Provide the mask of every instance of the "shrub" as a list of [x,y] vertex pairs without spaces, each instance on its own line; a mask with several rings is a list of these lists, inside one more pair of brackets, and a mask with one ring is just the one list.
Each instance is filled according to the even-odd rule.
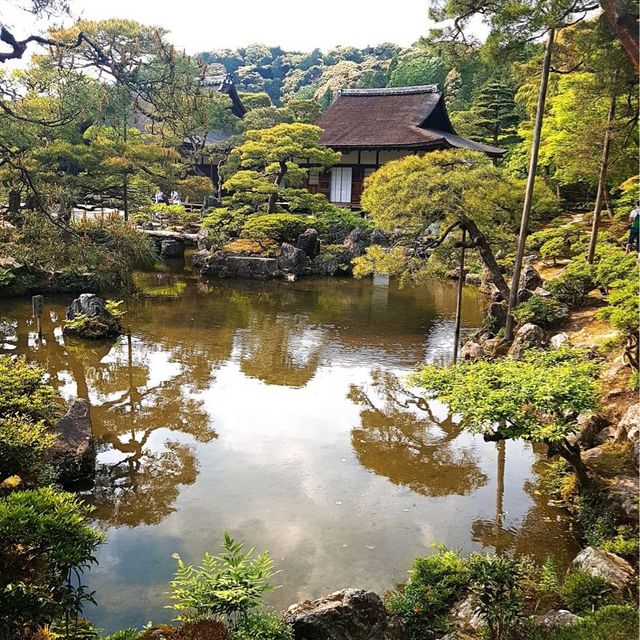
[[519,324],[532,323],[545,327],[550,327],[568,317],[568,309],[566,305],[553,298],[543,298],[535,296],[525,302],[518,305],[513,311],[513,315]]
[[527,240],[527,248],[539,251],[542,258],[546,260],[551,259],[555,263],[558,258],[567,257],[572,257],[584,252],[587,245],[587,237],[583,225],[579,223],[566,224],[561,224],[543,229],[530,235]]
[[225,207],[221,207],[210,210],[203,219],[203,227],[210,229],[217,235],[228,238],[237,237],[240,233],[244,224],[247,220],[248,214],[240,210],[232,210]]
[[70,571],[80,572],[94,561],[93,553],[96,547],[103,539],[103,535],[86,522],[91,509],[70,493],[62,492],[47,487],[34,490],[13,492],[0,502],[0,630],[13,630],[12,638],[20,638],[25,633],[68,613],[74,616],[80,611],[84,602],[92,598],[83,586],[73,586],[69,578]]
[[314,219],[307,216],[285,213],[278,213],[274,214],[255,214],[250,216],[242,227],[241,237],[256,240],[270,239],[279,242],[294,242],[300,234],[304,232],[308,227],[313,225]]
[[373,231],[373,225],[358,213],[348,209],[338,208],[332,208],[317,214],[316,219],[312,226],[316,229],[323,239],[330,243],[342,242],[353,229],[358,228],[368,231]]
[[177,225],[188,225],[199,221],[200,216],[197,211],[187,210],[184,205],[157,203],[141,209],[136,216],[136,221],[140,222],[146,219],[154,219],[159,220],[162,224]]
[[572,307],[578,307],[585,303],[587,295],[595,286],[594,279],[594,268],[583,260],[574,260],[565,268],[559,276],[551,280],[547,284],[547,288],[559,301]]
[[448,624],[447,618],[451,608],[464,594],[469,581],[469,571],[457,552],[440,547],[437,552],[429,556],[416,558],[410,571],[408,581],[397,590],[387,595],[386,603],[390,610],[403,620],[409,637],[413,640],[420,640],[426,637],[433,637],[446,632]]
[[232,631],[230,636],[230,640],[292,640],[293,637],[291,628],[283,622],[279,615],[273,613],[261,612],[253,612],[240,619]]
[[491,640],[505,640],[521,621],[523,612],[522,598],[524,570],[521,563],[504,557],[475,554],[469,558],[469,565],[471,577],[471,589],[476,599],[476,609],[486,624]]
[[8,356],[0,356],[0,419],[10,416],[21,415],[36,422],[42,420],[49,423],[57,416],[59,408],[56,392],[48,382],[46,372],[39,367],[29,363],[23,355],[16,359]]
[[10,416],[0,421],[0,481],[10,475],[17,475],[24,479],[36,481],[48,469],[44,458],[56,439],[56,435],[47,429],[43,420],[34,421],[27,417],[17,416]]
[[601,548],[606,551],[614,553],[634,562],[638,563],[639,552],[640,550],[638,536],[634,534],[630,527],[624,525],[617,527],[617,533],[614,537],[604,540],[601,544]]
[[136,629],[132,628],[127,629],[118,631],[103,638],[102,640],[137,640],[139,633]]
[[606,579],[600,576],[595,576],[583,571],[573,571],[567,575],[560,592],[563,600],[571,612],[578,614],[583,614],[594,610],[607,603],[611,592],[611,587]]
[[586,616],[583,620],[566,628],[536,629],[531,631],[530,640],[636,640],[639,636],[637,607],[628,605],[607,605],[595,612]]
[[637,258],[633,253],[628,253],[617,247],[599,245],[599,250],[596,256],[597,260],[595,270],[594,282],[606,290],[615,282],[631,279],[637,281],[640,274],[638,269]]
[[181,613],[177,619],[189,621],[208,618],[233,620],[237,617],[242,616],[259,603],[262,594],[273,589],[269,581],[273,575],[271,558],[267,552],[253,558],[253,549],[243,552],[244,545],[236,542],[225,531],[223,546],[225,553],[218,557],[206,553],[199,568],[185,564],[176,553],[178,568],[171,584],[173,590],[171,597],[175,603],[172,608]]

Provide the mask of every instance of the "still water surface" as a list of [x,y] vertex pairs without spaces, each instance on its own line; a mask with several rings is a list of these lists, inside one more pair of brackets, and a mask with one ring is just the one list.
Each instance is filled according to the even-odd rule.
[[[574,548],[567,522],[539,488],[537,480],[542,457],[526,443],[509,443],[501,448],[466,433],[437,401],[425,405],[402,391],[398,381],[418,363],[450,359],[455,305],[455,287],[443,282],[407,289],[370,281],[305,279],[294,283],[218,283],[205,285],[175,273],[140,276],[145,294],[127,301],[127,334],[112,342],[96,344],[63,338],[60,328],[68,298],[47,298],[43,344],[38,342],[30,316],[30,300],[1,301],[0,319],[12,323],[3,346],[4,353],[26,353],[47,368],[65,399],[77,395],[90,398],[95,436],[99,439],[99,477],[88,497],[96,507],[96,518],[109,537],[87,579],[101,606],[87,612],[98,626],[108,630],[171,619],[166,591],[175,566],[173,552],[194,563],[207,551],[217,551],[222,530],[272,554],[283,586],[267,598],[275,608],[351,585],[383,591],[402,579],[413,558],[441,542],[455,548],[529,554],[540,559],[551,553],[563,563]],[[466,331],[480,325],[483,300],[475,290],[464,292],[464,324]]]

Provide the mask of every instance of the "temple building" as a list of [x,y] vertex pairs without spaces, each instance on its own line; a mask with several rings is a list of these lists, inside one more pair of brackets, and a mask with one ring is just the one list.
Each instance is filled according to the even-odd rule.
[[343,154],[341,161],[327,172],[310,169],[307,188],[313,193],[324,193],[333,204],[359,209],[364,179],[386,162],[410,155],[450,148],[468,149],[485,153],[491,157],[500,157],[505,151],[497,147],[466,139],[456,134],[448,116],[443,95],[437,85],[368,89],[346,89],[341,91],[336,99],[317,123],[324,131],[320,142]]

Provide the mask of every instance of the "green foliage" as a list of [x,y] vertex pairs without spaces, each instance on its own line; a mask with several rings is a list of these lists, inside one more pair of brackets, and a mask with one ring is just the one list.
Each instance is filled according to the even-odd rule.
[[51,432],[42,420],[36,422],[28,417],[18,416],[10,416],[0,419],[0,480],[12,475],[17,475],[25,481],[37,481],[43,474],[48,472],[45,457],[56,440],[56,434]]
[[239,235],[248,216],[246,212],[239,210],[232,210],[225,207],[221,207],[210,210],[203,219],[203,227],[211,229],[216,237],[222,237],[226,238],[235,237]]
[[509,637],[514,628],[520,623],[523,613],[522,593],[523,589],[522,580],[525,574],[523,565],[517,561],[502,557],[476,554],[469,558],[468,565],[470,570],[471,590],[475,597],[476,603],[476,610],[487,625],[490,640],[503,640]]
[[476,433],[492,432],[498,423],[501,436],[505,438],[523,438],[541,442],[553,442],[565,438],[575,427],[575,416],[595,407],[598,390],[596,380],[598,364],[586,359],[583,351],[566,348],[551,352],[529,350],[522,361],[506,359],[468,363],[449,368],[427,365],[410,377],[412,383],[429,390],[439,399],[448,405],[452,413],[463,415],[465,428]]
[[126,314],[126,310],[122,309],[122,305],[124,304],[124,300],[113,300],[109,299],[105,301],[105,306],[106,310],[109,314],[115,318],[120,319]]
[[504,145],[511,144],[517,140],[516,133],[516,127],[522,118],[514,99],[515,90],[500,80],[491,80],[481,87],[474,96],[470,112],[471,117],[468,126],[477,139],[496,145]]
[[240,618],[231,632],[230,640],[292,640],[292,631],[290,627],[283,622],[279,615],[272,613],[257,611],[259,612],[251,612]]
[[187,210],[184,205],[159,203],[141,208],[134,216],[135,221],[139,223],[148,220],[161,222],[163,226],[173,226],[194,224],[199,221],[200,216],[197,211]]
[[539,251],[542,258],[546,260],[550,259],[555,263],[556,259],[567,257],[572,257],[586,252],[587,244],[587,235],[586,230],[582,224],[578,223],[564,224],[559,224],[543,229],[532,234],[527,239],[527,248],[533,250]]
[[586,300],[588,293],[595,287],[594,278],[594,267],[582,259],[576,259],[571,262],[562,272],[559,276],[549,281],[546,286],[549,291],[561,302],[572,308],[580,307]]
[[220,556],[205,555],[200,566],[187,565],[176,555],[178,566],[175,576],[171,583],[173,591],[171,597],[174,602],[172,606],[179,614],[179,620],[193,620],[210,618],[231,620],[246,615],[248,611],[258,605],[263,594],[274,589],[269,582],[273,575],[272,562],[267,552],[253,557],[253,548],[245,553],[243,544],[235,542],[225,531],[223,546],[225,552]]
[[637,335],[638,329],[638,323],[640,292],[640,287],[637,277],[629,277],[629,278],[615,282],[610,283],[610,289],[607,299],[607,306],[598,312],[598,317],[606,320],[616,329],[627,335]]
[[0,629],[14,629],[16,637],[20,637],[24,629],[34,629],[68,613],[74,616],[80,611],[84,602],[93,599],[83,586],[74,587],[68,579],[70,571],[80,571],[94,561],[93,554],[96,547],[103,539],[103,534],[86,523],[91,509],[73,495],[46,487],[34,490],[13,492],[0,502]]
[[630,527],[623,525],[617,527],[617,531],[616,535],[601,542],[601,548],[605,551],[614,553],[626,559],[637,563],[640,555],[640,544],[637,536]]
[[545,298],[534,296],[525,302],[518,305],[513,312],[514,317],[520,325],[530,322],[545,327],[550,327],[557,323],[568,316],[568,307],[551,297]]
[[539,586],[543,592],[558,593],[561,586],[557,567],[555,562],[551,556],[548,556],[540,569],[540,573]]
[[326,210],[322,211],[315,216],[315,221],[311,226],[316,229],[322,238],[330,243],[341,242],[353,229],[358,228],[368,232],[373,231],[373,226],[370,221],[363,217],[358,213],[348,209],[328,207]]
[[532,630],[529,636],[530,640],[635,640],[638,636],[638,616],[637,607],[629,605],[606,605],[595,612],[587,615],[584,619],[569,627],[546,630],[538,629]]
[[55,419],[59,412],[59,402],[55,391],[48,381],[46,372],[39,367],[29,363],[23,355],[16,358],[5,356],[0,356],[0,419],[5,419],[9,416],[20,416],[36,423],[42,421],[49,423]]
[[313,219],[310,220],[307,216],[284,213],[278,213],[274,214],[261,214],[249,216],[242,228],[240,235],[241,237],[258,241],[268,239],[275,240],[279,242],[292,242],[312,224]]
[[136,640],[140,634],[134,627],[129,629],[123,630],[118,631],[103,638],[100,640]]
[[566,605],[570,611],[579,615],[594,610],[607,603],[610,597],[611,587],[605,578],[593,575],[583,571],[573,571],[568,574],[560,591],[560,593]]
[[416,558],[410,571],[408,581],[397,590],[387,595],[386,606],[403,620],[409,637],[413,640],[436,637],[440,634],[446,633],[448,626],[447,618],[451,608],[464,594],[469,582],[469,570],[460,555],[441,546],[435,553],[429,556]]

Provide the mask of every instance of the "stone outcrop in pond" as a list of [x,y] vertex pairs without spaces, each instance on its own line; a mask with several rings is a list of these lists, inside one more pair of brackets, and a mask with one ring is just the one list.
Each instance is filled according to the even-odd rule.
[[159,258],[163,260],[181,258],[184,256],[185,248],[199,246],[199,234],[186,233],[182,232],[159,229],[143,229],[142,231],[153,241]]
[[83,293],[70,304],[66,311],[66,322],[63,330],[65,334],[94,339],[99,339],[117,335],[121,332],[121,325],[120,318],[112,314],[107,308],[104,300],[93,293]]
[[96,453],[90,416],[90,409],[88,401],[77,397],[71,404],[66,414],[58,421],[53,430],[58,436],[52,448],[51,455],[51,462],[56,467],[60,482],[64,485],[82,483],[92,480],[95,474]]
[[373,592],[356,589],[345,589],[313,601],[306,601],[290,606],[285,615],[285,621],[292,626],[294,640],[402,640],[404,636],[401,623],[387,612],[380,597]]
[[203,250],[194,255],[192,261],[192,268],[205,278],[224,278],[269,279],[279,277],[282,273],[277,258],[231,255],[226,254],[221,251],[213,253]]

